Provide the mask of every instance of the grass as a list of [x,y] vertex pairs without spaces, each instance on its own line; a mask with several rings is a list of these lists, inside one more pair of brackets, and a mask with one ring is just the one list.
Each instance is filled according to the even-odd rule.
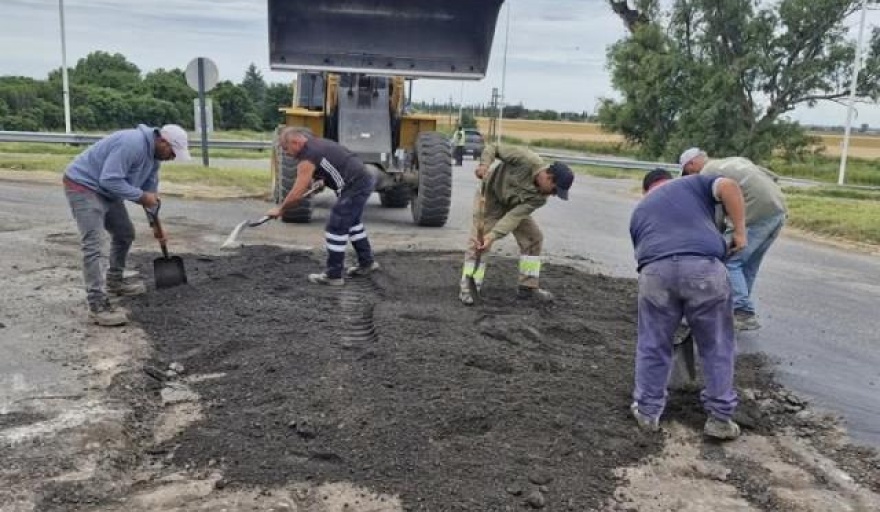
[[641,180],[645,172],[641,170],[625,169],[609,167],[593,166],[578,166],[576,165],[571,167],[575,172],[600,178],[613,179],[628,179]]
[[819,188],[795,189],[787,188],[786,194],[789,211],[788,225],[816,234],[870,244],[880,244],[880,192],[845,189],[827,189]]
[[[768,167],[778,174],[789,177],[816,181],[826,183],[837,183],[839,168],[839,159],[820,156],[814,156],[795,161],[787,161],[780,159],[773,160]],[[846,184],[880,186],[880,163],[874,160],[854,158],[848,158],[845,179]]]
[[[268,165],[265,169],[255,169],[204,167],[197,163],[177,164],[171,163],[162,165],[161,175],[162,179],[172,183],[181,184],[200,185],[210,187],[236,187],[248,194],[257,194],[266,192],[269,188],[270,178]],[[7,170],[62,173],[71,160],[71,156],[63,155],[4,154],[0,154],[0,173]]]

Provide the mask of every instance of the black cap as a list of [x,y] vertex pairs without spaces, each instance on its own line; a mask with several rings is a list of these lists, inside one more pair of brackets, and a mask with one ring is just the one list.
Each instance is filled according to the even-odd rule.
[[548,171],[554,176],[554,180],[556,187],[556,194],[560,199],[567,200],[569,190],[573,184],[574,176],[569,166],[564,163],[557,161],[552,164],[548,167]]
[[674,179],[672,175],[668,170],[661,168],[655,168],[646,174],[643,179],[643,192],[649,190],[652,185],[659,181]]

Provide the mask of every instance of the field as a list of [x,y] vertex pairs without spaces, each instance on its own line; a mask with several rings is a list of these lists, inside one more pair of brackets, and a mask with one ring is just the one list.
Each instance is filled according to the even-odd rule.
[[[529,142],[544,139],[568,140],[578,142],[603,144],[614,143],[620,144],[625,142],[620,135],[606,132],[598,124],[586,123],[510,119],[501,121],[504,135]],[[854,134],[850,136],[850,146],[848,154],[850,157],[871,159],[880,157],[880,136],[870,136]],[[824,147],[824,155],[836,157],[840,156],[843,134],[816,132],[812,134],[819,137]],[[488,131],[489,125],[488,119],[479,117],[478,122],[479,129],[484,132]],[[443,126],[448,126],[449,120],[447,116],[437,116],[438,122]]]

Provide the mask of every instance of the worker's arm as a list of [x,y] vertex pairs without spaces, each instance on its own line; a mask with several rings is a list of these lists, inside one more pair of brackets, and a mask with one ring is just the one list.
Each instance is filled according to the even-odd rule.
[[518,205],[510,210],[495,224],[490,232],[483,237],[482,243],[477,245],[477,249],[481,252],[489,250],[494,242],[502,238],[514,230],[520,223],[531,215],[536,210],[545,204],[547,200],[537,200]]
[[745,221],[745,204],[741,189],[735,180],[724,178],[718,178],[713,184],[713,189],[715,197],[723,206],[733,227],[733,238],[731,243],[730,252],[733,253],[743,250],[747,243],[747,239]]
[[101,188],[115,197],[139,203],[148,208],[154,208],[157,202],[155,193],[143,191],[129,183],[127,175],[135,160],[135,156],[129,147],[121,145],[110,150],[101,170],[99,181]]
[[303,198],[310,186],[315,172],[315,166],[311,161],[303,160],[298,163],[297,168],[297,176],[294,184],[290,191],[283,201],[278,207],[270,209],[266,214],[268,217],[277,218],[281,216],[283,212],[296,206]]

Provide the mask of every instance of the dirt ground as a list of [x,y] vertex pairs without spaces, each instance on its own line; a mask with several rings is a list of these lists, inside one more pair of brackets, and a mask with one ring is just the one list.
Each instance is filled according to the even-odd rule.
[[[105,403],[118,404],[116,420],[78,440],[92,451],[57,456],[65,449],[36,435],[13,441],[9,434],[46,419],[39,416],[1,415],[0,484],[33,485],[35,510],[162,510],[427,511],[578,510],[878,510],[880,462],[872,451],[850,446],[836,424],[772,382],[766,361],[754,356],[741,356],[736,380],[743,399],[737,418],[746,430],[741,439],[723,446],[704,441],[699,433],[704,420],[694,389],[674,390],[660,435],[641,434],[628,414],[635,332],[634,281],[585,273],[569,267],[548,265],[543,282],[559,296],[555,305],[536,305],[511,298],[516,273],[513,260],[492,261],[483,306],[465,309],[456,300],[459,253],[380,253],[383,271],[368,279],[352,280],[342,289],[314,287],[303,276],[322,266],[313,252],[249,246],[229,255],[184,255],[191,284],[125,301],[138,324],[116,332],[119,341],[140,340],[125,372],[113,372]],[[144,276],[150,278],[149,258],[135,255]]]

